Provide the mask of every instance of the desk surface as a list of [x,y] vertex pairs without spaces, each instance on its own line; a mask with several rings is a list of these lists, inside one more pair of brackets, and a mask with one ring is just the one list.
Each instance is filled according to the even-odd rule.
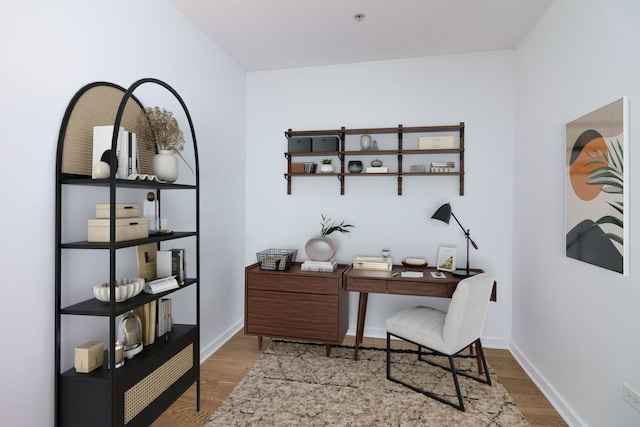
[[[401,273],[407,271],[407,267],[394,265],[392,271],[357,270],[350,266],[345,272],[345,286],[347,291],[366,293],[378,293],[423,296],[450,298],[455,290],[458,284],[463,278],[453,276],[450,272],[444,272],[445,278],[435,278],[430,274],[437,271],[435,267],[427,267],[422,270],[424,275],[422,278],[401,277]],[[497,300],[497,287],[494,281],[491,297],[492,302]],[[479,273],[484,271],[480,269],[470,269],[474,272]]]

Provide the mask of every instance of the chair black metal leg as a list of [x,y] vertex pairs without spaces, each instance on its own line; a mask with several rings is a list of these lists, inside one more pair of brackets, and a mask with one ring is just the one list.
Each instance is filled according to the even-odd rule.
[[[457,372],[454,361],[453,356],[448,356],[449,361],[451,370],[449,371],[452,373],[454,382],[456,389],[459,404],[460,405],[456,408],[463,412],[465,411],[461,392],[458,379],[457,376]],[[455,405],[451,405],[454,406],[455,408]]]
[[465,412],[464,403],[458,379],[458,374],[469,378],[484,384],[491,385],[491,381],[486,360],[480,339],[475,341],[476,348],[482,362],[486,379],[475,377],[464,372],[457,371],[453,355],[447,355],[434,351],[443,356],[447,356],[449,360],[449,367],[438,364],[422,358],[422,346],[398,336],[398,338],[412,343],[418,346],[418,356],[419,360],[431,365],[448,371],[452,373],[458,399],[459,405],[444,399],[428,391],[420,389],[416,387],[391,376],[391,365],[390,361],[391,355],[391,350],[390,346],[391,338],[391,334],[387,332],[386,364],[387,378],[390,381],[395,382],[415,391],[425,395],[438,401],[449,405],[461,411]]
[[486,384],[491,385],[491,381],[488,369],[487,368],[487,364],[482,345],[481,344],[480,339],[478,339],[475,343],[477,352],[480,356],[485,374],[486,376]]

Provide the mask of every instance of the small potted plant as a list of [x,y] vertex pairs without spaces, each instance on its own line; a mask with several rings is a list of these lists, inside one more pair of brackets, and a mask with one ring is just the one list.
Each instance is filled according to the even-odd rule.
[[335,170],[333,165],[332,164],[332,159],[328,158],[321,160],[320,171],[322,173],[333,173]]

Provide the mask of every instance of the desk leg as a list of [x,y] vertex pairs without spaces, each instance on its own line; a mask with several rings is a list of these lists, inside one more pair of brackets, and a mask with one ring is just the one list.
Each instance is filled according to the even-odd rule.
[[331,344],[325,344],[326,346],[326,357],[330,357],[331,348]]
[[263,337],[261,336],[256,337],[258,338],[258,344],[259,350],[262,350],[262,347]]
[[363,333],[364,325],[366,314],[366,309],[368,298],[368,292],[360,292],[359,301],[358,311],[357,328],[355,339],[354,354],[354,360],[358,360],[359,347],[363,339]]

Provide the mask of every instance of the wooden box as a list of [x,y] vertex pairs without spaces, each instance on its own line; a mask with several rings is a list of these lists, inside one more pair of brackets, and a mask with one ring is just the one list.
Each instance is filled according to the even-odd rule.
[[79,373],[88,373],[103,365],[104,357],[104,341],[89,341],[75,348],[75,370]]
[[[116,218],[133,218],[140,217],[140,205],[137,203],[116,203]],[[96,205],[96,218],[110,218],[110,203],[100,203]]]
[[[148,217],[139,217],[135,218],[115,218],[116,229],[115,238],[116,242],[144,238],[148,237]],[[100,218],[88,219],[88,242],[109,242],[110,238],[110,219]]]

